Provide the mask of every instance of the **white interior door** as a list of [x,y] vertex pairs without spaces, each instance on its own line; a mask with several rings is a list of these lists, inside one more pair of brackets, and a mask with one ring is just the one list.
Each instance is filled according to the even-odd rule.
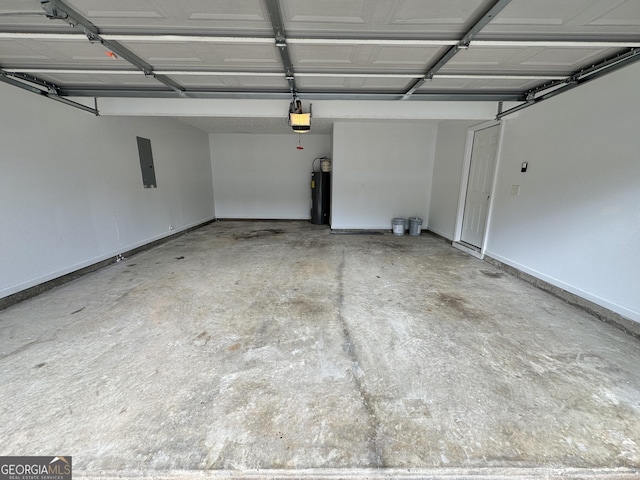
[[500,125],[496,125],[488,128],[476,131],[474,135],[463,217],[461,237],[461,241],[476,248],[480,249],[482,246],[486,225],[488,209],[493,179],[497,153]]

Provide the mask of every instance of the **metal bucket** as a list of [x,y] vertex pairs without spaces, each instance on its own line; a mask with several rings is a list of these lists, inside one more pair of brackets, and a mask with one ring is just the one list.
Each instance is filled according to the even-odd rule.
[[400,236],[404,235],[406,223],[406,219],[404,218],[393,218],[392,223],[392,231],[394,235],[396,235]]
[[409,219],[409,234],[413,236],[419,236],[421,233],[422,218],[415,217]]

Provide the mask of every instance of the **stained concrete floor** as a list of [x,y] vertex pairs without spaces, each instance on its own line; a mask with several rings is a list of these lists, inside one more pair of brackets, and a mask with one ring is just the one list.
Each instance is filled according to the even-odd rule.
[[205,471],[248,476],[280,471],[282,478],[299,478],[309,472],[369,476],[456,477],[491,471],[496,475],[531,472],[566,474],[637,479],[640,461],[640,341],[572,306],[457,250],[436,236],[338,235],[307,222],[234,222],[220,221],[0,312],[0,455],[73,455],[74,469],[89,476],[147,475],[161,477]]

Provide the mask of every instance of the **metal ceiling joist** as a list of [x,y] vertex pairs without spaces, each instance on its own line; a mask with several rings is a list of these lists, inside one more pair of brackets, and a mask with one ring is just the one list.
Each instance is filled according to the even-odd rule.
[[288,50],[283,19],[280,8],[279,0],[266,0],[266,3],[274,33],[276,47],[278,48],[285,71],[286,80],[287,80],[291,94],[295,96],[297,93],[297,88],[295,80],[293,66]]
[[[540,91],[540,87],[533,89],[526,94],[528,98],[526,102],[505,111],[501,112],[496,116],[496,121],[506,116],[566,92],[591,81],[618,70],[631,64],[640,61],[640,48],[634,48],[624,51],[615,56],[597,64],[589,68],[576,73],[565,80],[566,85],[536,97],[532,96]],[[556,82],[551,82],[554,84],[545,88],[549,89],[559,84]]]
[[[30,92],[65,104],[97,115],[99,114],[98,110],[65,98],[59,94],[59,87],[34,77],[29,77],[24,74],[13,74],[0,69],[0,81],[2,82]],[[32,85],[25,82],[29,82],[39,86]],[[44,87],[44,89],[38,87]]]
[[81,14],[65,3],[61,0],[40,0],[42,7],[50,18],[63,20],[73,26],[80,26],[83,30],[90,42],[98,42],[129,63],[144,72],[145,75],[152,77],[170,88],[174,91],[180,94],[184,94],[185,89],[171,79],[162,75],[158,75],[153,72],[153,67],[141,58],[118,42],[104,39],[101,35],[98,28]]
[[432,79],[435,74],[461,50],[467,49],[474,37],[504,9],[512,0],[495,0],[492,4],[467,32],[458,43],[452,46],[428,69],[423,78],[416,80],[406,91],[403,98],[407,99],[419,88],[427,81]]

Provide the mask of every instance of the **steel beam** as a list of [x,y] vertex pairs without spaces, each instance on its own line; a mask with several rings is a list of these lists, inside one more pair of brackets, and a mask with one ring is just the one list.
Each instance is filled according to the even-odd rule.
[[279,0],[266,0],[266,4],[273,29],[275,40],[275,44],[279,51],[285,72],[286,79],[288,83],[290,91],[294,97],[297,93],[297,88],[295,80],[293,65],[289,54],[283,20],[279,4]]
[[426,72],[423,77],[415,81],[411,85],[406,91],[403,98],[407,99],[427,81],[432,79],[435,74],[461,50],[469,48],[471,42],[477,34],[503,10],[512,0],[495,0],[492,4],[464,35],[461,40],[447,50]]
[[[23,78],[20,80],[11,77],[15,76],[0,69],[0,81],[13,86],[17,87],[35,94],[43,96],[52,100],[57,101],[76,108],[92,113],[97,116],[99,114],[98,110],[60,96],[58,87],[52,84],[48,84],[48,89],[44,90],[24,82],[27,80]],[[37,79],[36,84],[41,86],[41,80]]]
[[[497,120],[533,105],[566,92],[610,73],[614,72],[631,64],[640,61],[640,48],[634,48],[624,51],[613,57],[605,60],[587,69],[582,70],[568,77],[565,81],[566,85],[534,98],[529,98],[526,102],[522,104],[500,113],[496,117]],[[531,92],[528,92],[528,96],[531,97]]]
[[116,41],[103,39],[100,34],[99,29],[88,19],[61,0],[40,0],[43,7],[49,16],[52,6],[56,16],[50,16],[50,18],[61,19],[73,26],[79,26],[83,30],[90,42],[98,42],[135,67],[144,72],[145,75],[150,76],[167,86],[179,94],[184,94],[185,89],[180,85],[164,75],[158,75],[153,72],[153,67],[126,47]]

